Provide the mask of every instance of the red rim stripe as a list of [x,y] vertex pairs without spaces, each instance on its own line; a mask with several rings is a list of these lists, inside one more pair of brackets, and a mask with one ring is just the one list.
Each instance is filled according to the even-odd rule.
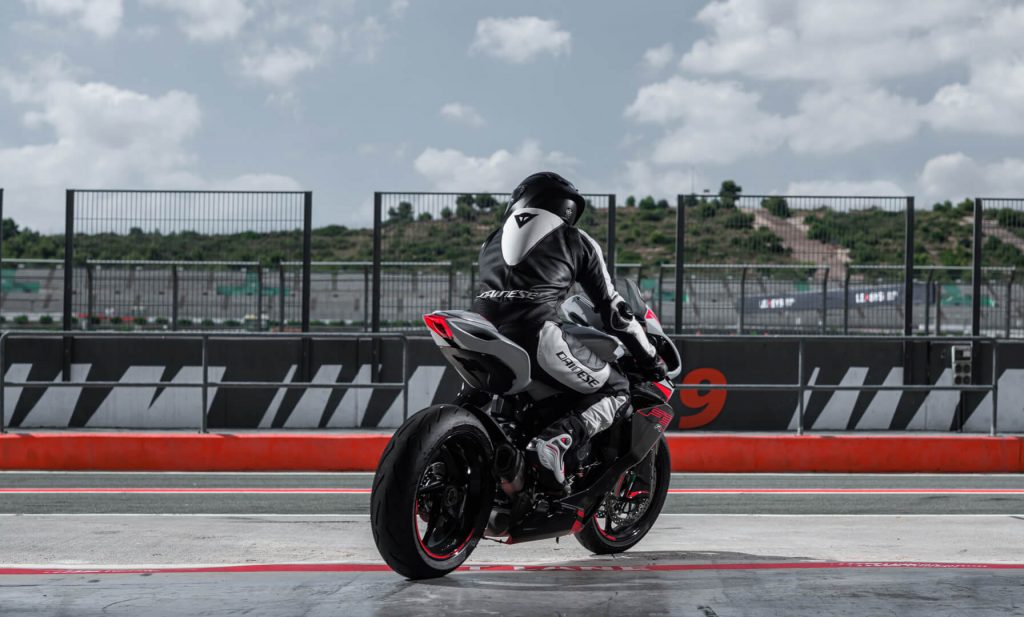
[[[658,572],[724,570],[790,570],[865,569],[901,569],[1024,570],[1024,563],[964,563],[878,561],[874,562],[771,562],[619,565],[525,565],[497,564],[466,566],[459,567],[458,572]],[[306,564],[272,564],[182,567],[128,568],[32,568],[0,567],[0,576],[15,575],[121,575],[144,574],[205,573],[313,572],[389,572],[390,568],[384,564],[363,563],[324,564],[310,563]]]

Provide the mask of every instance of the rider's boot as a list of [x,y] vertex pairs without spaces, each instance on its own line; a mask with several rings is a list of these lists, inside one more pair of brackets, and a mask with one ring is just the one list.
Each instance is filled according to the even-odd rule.
[[566,475],[565,461],[568,455],[577,450],[588,437],[586,427],[582,419],[575,415],[570,415],[557,421],[545,429],[527,445],[526,449],[528,453],[535,456],[538,464],[549,471],[556,483],[560,486],[564,486]]

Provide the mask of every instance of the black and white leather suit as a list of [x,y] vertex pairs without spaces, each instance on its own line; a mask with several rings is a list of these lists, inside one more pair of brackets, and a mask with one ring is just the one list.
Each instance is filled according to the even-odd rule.
[[582,421],[586,435],[574,435],[570,442],[586,440],[610,426],[617,415],[628,407],[628,380],[612,365],[602,360],[562,328],[557,309],[577,282],[602,316],[608,329],[616,335],[642,366],[657,363],[657,353],[626,303],[616,291],[599,246],[590,236],[553,212],[537,207],[514,207],[501,227],[486,240],[479,255],[479,278],[482,290],[475,300],[473,309],[495,324],[500,332],[527,350],[533,361],[533,377],[562,390],[584,395],[577,422]]

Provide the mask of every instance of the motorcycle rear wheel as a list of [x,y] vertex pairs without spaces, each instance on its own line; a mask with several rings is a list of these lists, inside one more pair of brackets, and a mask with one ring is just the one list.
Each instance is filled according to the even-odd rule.
[[[592,517],[575,537],[580,544],[595,554],[611,554],[623,552],[638,544],[650,530],[663,508],[671,478],[671,462],[666,441],[663,435],[658,443],[646,457],[624,475],[624,481],[618,483],[615,489],[607,495],[600,511]],[[640,507],[640,499],[644,498],[628,479],[631,474],[641,474],[649,471],[652,477],[643,482],[649,487],[643,509],[630,521],[627,510],[632,507]]]
[[495,484],[491,474],[492,445],[484,427],[472,413],[454,405],[439,405],[425,409],[411,417],[394,435],[382,455],[374,480],[371,497],[371,527],[377,548],[387,564],[398,573],[410,579],[423,579],[443,576],[459,567],[469,557],[482,535],[487,522],[494,496]]

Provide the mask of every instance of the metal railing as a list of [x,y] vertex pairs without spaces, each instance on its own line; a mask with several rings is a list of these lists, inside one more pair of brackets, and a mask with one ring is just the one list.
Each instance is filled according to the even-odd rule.
[[[769,336],[749,337],[727,336],[702,336],[697,339],[704,343],[717,341],[734,343],[747,339],[761,343],[768,341],[797,343],[797,383],[783,384],[713,384],[709,383],[691,384],[676,383],[676,389],[694,391],[795,391],[798,395],[798,404],[796,433],[800,435],[805,434],[804,417],[806,402],[805,393],[846,391],[865,392],[923,392],[942,391],[992,393],[992,410],[989,435],[996,436],[998,429],[998,355],[999,339],[988,337],[904,337],[900,336],[878,337],[850,336]],[[805,345],[809,342],[834,342],[843,340],[863,342],[900,342],[904,343],[931,342],[947,344],[970,344],[973,348],[980,344],[991,344],[992,380],[990,384],[915,384],[893,385],[809,384],[805,376]]]
[[[261,334],[239,333],[139,333],[97,332],[54,332],[50,333],[5,331],[0,334],[0,434],[5,433],[6,387],[31,388],[200,388],[202,405],[198,415],[199,433],[208,433],[209,388],[238,389],[375,389],[400,391],[402,395],[402,420],[408,419],[409,378],[408,345],[407,337],[400,333],[273,333]],[[7,341],[13,338],[49,338],[67,341],[102,338],[188,340],[201,342],[200,364],[202,377],[200,382],[148,381],[142,382],[96,381],[70,381],[67,357],[62,381],[10,381],[6,379],[5,361]],[[324,383],[305,381],[211,381],[209,377],[209,341],[240,340],[277,340],[298,339],[303,342],[303,362],[308,361],[308,344],[311,339],[346,339],[382,341],[387,340],[400,340],[402,349],[401,382],[384,382],[380,381],[360,382]],[[371,375],[379,375],[379,362],[372,366]]]

